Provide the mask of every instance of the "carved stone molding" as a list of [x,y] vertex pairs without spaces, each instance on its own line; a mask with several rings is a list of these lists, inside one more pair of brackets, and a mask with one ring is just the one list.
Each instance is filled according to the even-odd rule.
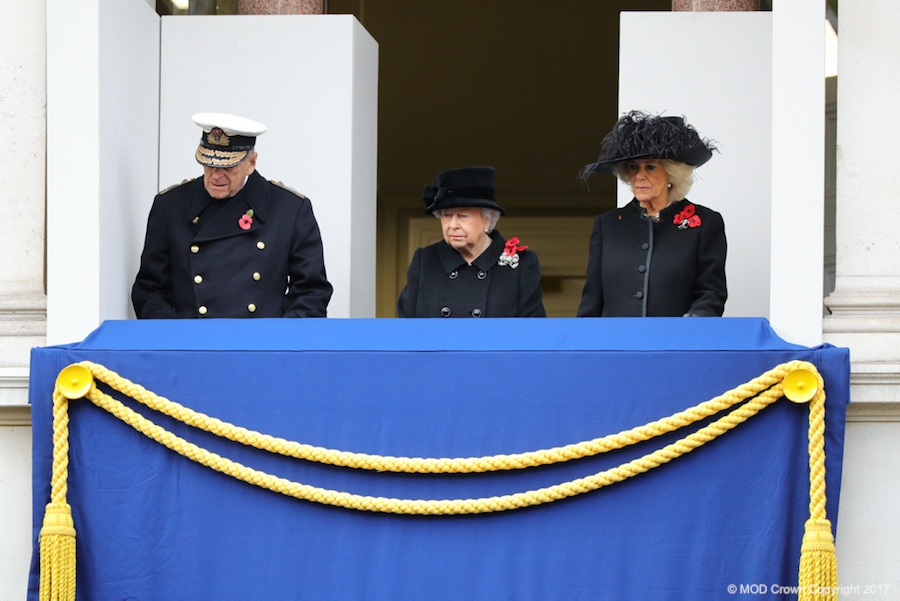
[[[38,337],[43,338],[46,334],[46,295],[0,295],[0,337],[26,337],[31,338]],[[0,355],[7,355],[7,349],[16,346],[8,341],[0,347]],[[0,358],[0,363],[9,363],[8,359]]]
[[[900,339],[897,335],[900,331],[900,290],[890,286],[882,288],[839,287],[825,299],[825,304],[832,313],[823,319],[823,337],[826,342],[849,348],[851,357],[851,402],[848,408],[848,421],[900,421]],[[892,284],[892,280],[883,277],[880,281]]]
[[[848,408],[848,421],[900,422],[900,361],[851,361],[851,374],[850,378],[851,402]],[[851,347],[851,360],[854,353]]]
[[832,318],[849,317],[867,317],[900,319],[900,289],[890,288],[860,289],[848,289],[839,287],[823,301],[832,314]]
[[846,422],[900,422],[900,403],[876,403],[852,402],[848,405]]
[[851,352],[852,372],[855,381],[862,385],[893,386],[900,392],[900,380],[896,376],[900,371],[900,346],[897,335],[900,331],[900,288],[838,288],[824,300],[832,314],[823,318],[823,337],[826,342],[849,348]]
[[12,407],[17,407],[28,406],[29,371],[28,367],[0,367],[0,409],[6,409]]
[[823,332],[827,334],[834,333],[868,333],[875,334],[900,332],[900,315],[896,316],[860,315],[835,315],[824,318],[823,323]]
[[30,406],[26,406],[4,407],[0,406],[0,427],[7,426],[31,426],[31,410]]
[[30,348],[46,344],[46,297],[42,295],[0,295],[0,412],[0,425],[30,425],[30,409],[28,405],[29,366]]
[[[886,362],[855,362],[851,361],[851,385],[855,384],[862,385],[887,385],[900,386],[900,362],[884,361]],[[900,402],[899,397],[896,402]]]
[[46,321],[46,295],[18,295],[0,295],[0,321],[17,320]]

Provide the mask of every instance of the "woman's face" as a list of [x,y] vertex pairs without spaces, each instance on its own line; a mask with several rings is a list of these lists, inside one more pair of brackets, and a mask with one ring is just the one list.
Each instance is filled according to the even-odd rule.
[[440,216],[444,241],[459,252],[464,257],[469,257],[484,250],[487,223],[480,208],[462,207],[441,210]]
[[645,210],[650,214],[656,214],[669,204],[668,176],[660,161],[656,159],[635,159],[626,163],[626,170],[629,177],[633,194]]

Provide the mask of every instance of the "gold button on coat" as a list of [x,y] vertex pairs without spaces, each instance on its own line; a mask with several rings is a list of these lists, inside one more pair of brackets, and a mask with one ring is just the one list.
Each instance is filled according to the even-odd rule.
[[256,311],[256,305],[251,303],[251,304],[248,305],[248,311],[252,313]]
[[262,250],[263,249],[265,248],[265,243],[261,241],[260,240],[257,244],[258,249]]
[[200,306],[198,310],[199,314],[204,315],[206,314],[208,310],[207,309],[205,306]]
[[194,282],[197,284],[201,283],[203,280],[202,276],[198,275],[197,274],[194,278]]
[[261,277],[260,273],[256,272],[252,276],[255,281],[259,281]]
[[191,248],[191,252],[196,254],[197,253],[199,252],[199,246],[197,245],[192,245]]

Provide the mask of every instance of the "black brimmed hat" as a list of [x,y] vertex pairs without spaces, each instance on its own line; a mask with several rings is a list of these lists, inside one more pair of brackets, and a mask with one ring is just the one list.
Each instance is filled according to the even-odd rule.
[[695,167],[702,165],[710,159],[714,150],[718,150],[714,142],[700,136],[696,130],[681,117],[653,115],[642,111],[631,111],[623,116],[617,121],[612,130],[602,141],[602,151],[597,161],[584,167],[579,175],[584,180],[593,173],[613,173],[617,164],[626,161],[636,159],[666,159],[683,163]]
[[201,113],[193,116],[191,120],[202,129],[201,140],[195,156],[198,163],[205,166],[220,168],[228,168],[240,164],[254,147],[256,138],[266,131],[266,127],[258,122],[238,116],[218,113]]
[[426,206],[425,214],[429,214],[441,209],[465,207],[478,207],[494,209],[499,211],[502,216],[506,211],[496,202],[493,185],[495,172],[494,167],[467,167],[440,172],[434,179],[431,186],[425,186],[422,195],[422,199]]

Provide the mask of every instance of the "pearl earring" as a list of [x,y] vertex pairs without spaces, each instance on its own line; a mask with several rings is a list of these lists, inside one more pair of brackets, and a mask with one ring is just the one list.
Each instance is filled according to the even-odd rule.
[[672,188],[672,183],[668,183],[668,188]]

